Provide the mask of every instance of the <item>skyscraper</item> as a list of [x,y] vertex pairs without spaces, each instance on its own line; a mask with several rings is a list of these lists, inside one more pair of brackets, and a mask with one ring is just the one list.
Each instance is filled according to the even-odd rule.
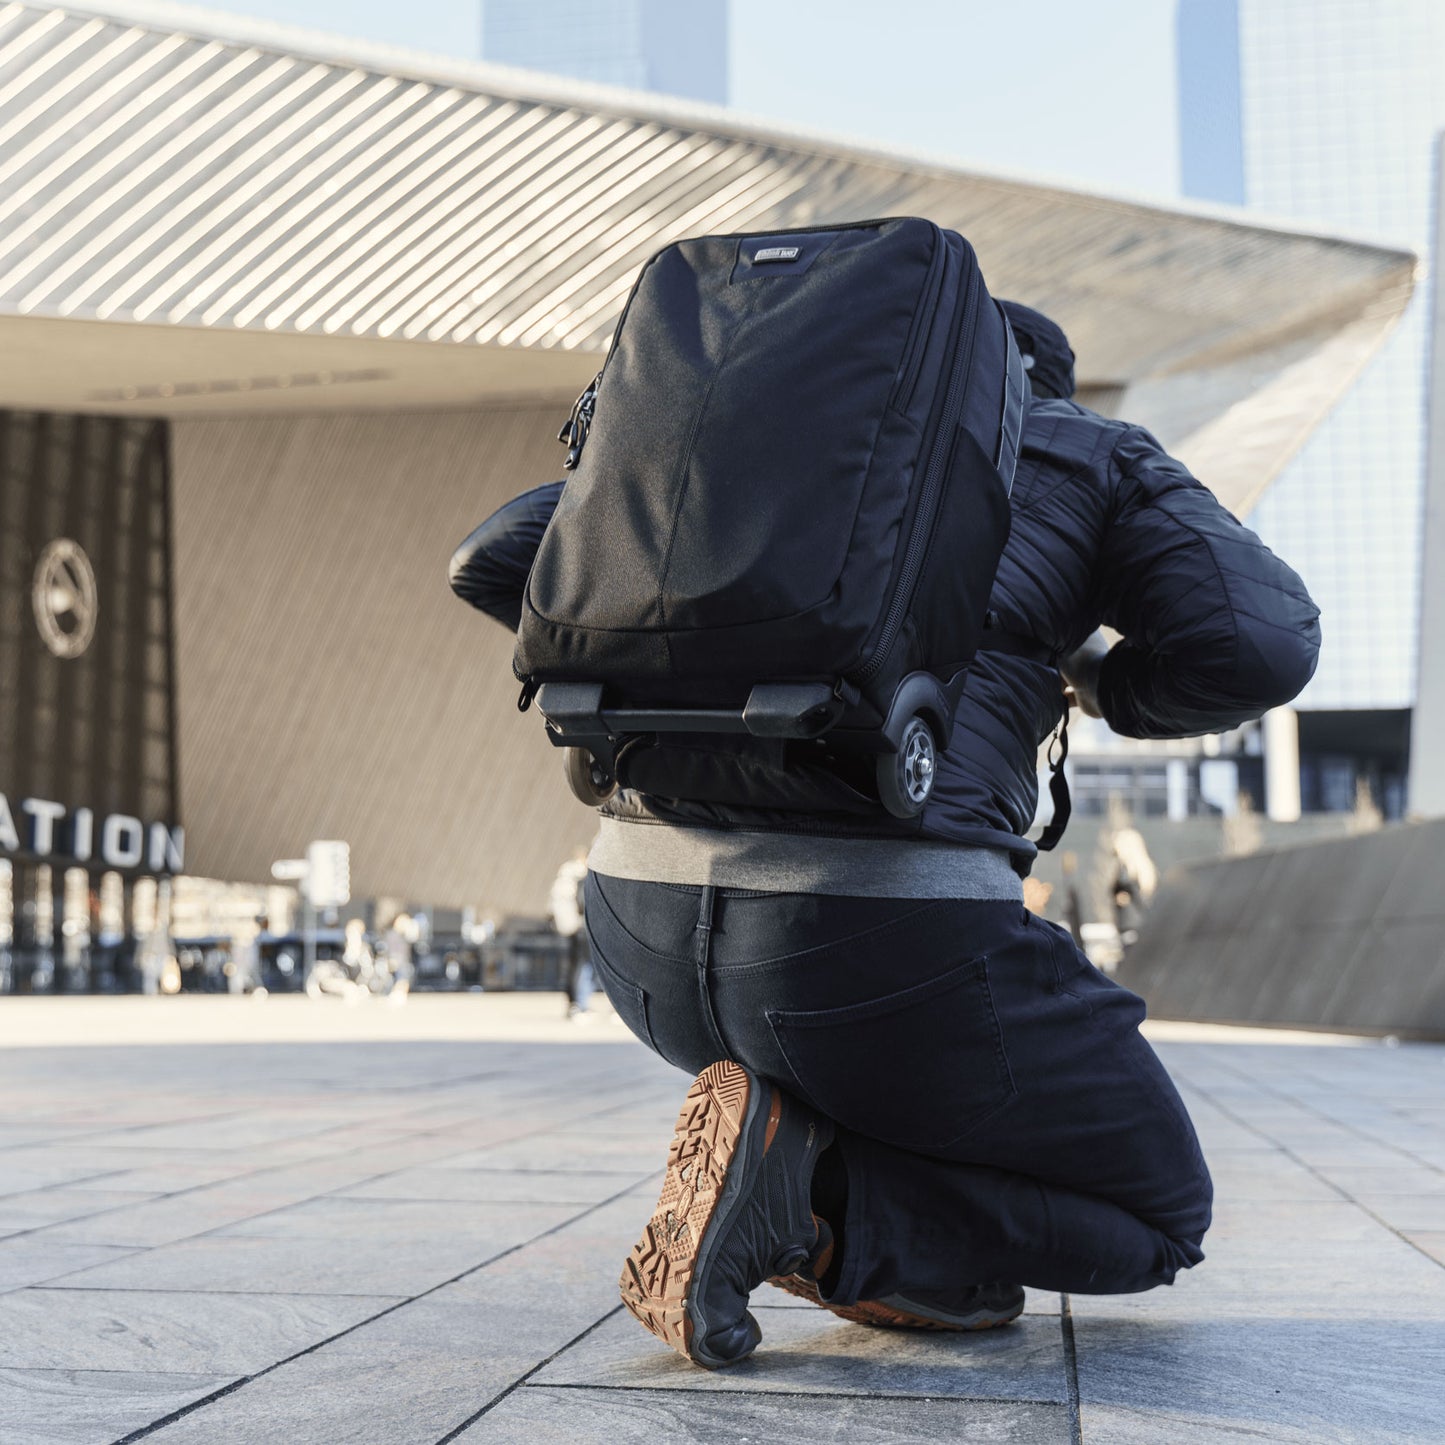
[[[1299,224],[1404,241],[1424,253],[1431,243],[1434,140],[1445,121],[1445,8],[1435,0],[1179,0],[1178,23],[1182,180],[1187,195],[1245,205]],[[1322,608],[1325,641],[1317,677],[1299,701],[1305,808],[1349,808],[1360,780],[1369,779],[1388,814],[1402,808],[1408,716],[1415,700],[1430,285],[1427,281],[1378,357],[1274,485],[1249,521],[1302,573]]]
[[605,0],[483,0],[482,55],[487,60],[593,81],[650,90],[722,104],[728,99],[728,0]]

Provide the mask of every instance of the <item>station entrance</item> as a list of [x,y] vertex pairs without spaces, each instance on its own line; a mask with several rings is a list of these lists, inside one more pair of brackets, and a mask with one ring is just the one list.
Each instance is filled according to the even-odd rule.
[[162,924],[168,879],[183,866],[175,712],[168,423],[162,420],[0,410],[0,951],[0,989],[19,991],[118,986],[144,936]]

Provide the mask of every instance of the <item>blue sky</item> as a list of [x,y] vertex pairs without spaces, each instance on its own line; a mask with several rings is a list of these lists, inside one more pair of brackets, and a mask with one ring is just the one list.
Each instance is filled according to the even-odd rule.
[[[1172,0],[1026,0],[1018,5],[979,0],[731,0],[732,103],[752,115],[900,147],[930,151],[994,169],[1053,177],[1081,185],[1174,199],[1179,193]],[[215,8],[458,57],[478,56],[481,0],[232,0]]]
[[997,169],[1052,175],[1082,184],[1173,197],[1178,194],[1172,2],[1163,0],[1028,0],[1014,5],[973,0],[801,0],[732,0],[732,101],[739,109],[901,146],[930,150]]

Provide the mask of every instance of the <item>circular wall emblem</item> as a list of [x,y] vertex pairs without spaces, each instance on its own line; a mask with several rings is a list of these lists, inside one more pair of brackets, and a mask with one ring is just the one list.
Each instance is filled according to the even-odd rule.
[[32,590],[33,610],[41,637],[50,652],[60,658],[76,658],[84,652],[94,636],[98,609],[96,579],[89,560],[77,542],[60,537],[48,544],[42,552],[36,566]]

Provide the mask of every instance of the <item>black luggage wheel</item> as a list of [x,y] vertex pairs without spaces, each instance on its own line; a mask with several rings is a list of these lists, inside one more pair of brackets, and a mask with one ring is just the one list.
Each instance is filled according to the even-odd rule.
[[937,750],[932,731],[924,719],[916,715],[906,724],[898,751],[880,754],[876,760],[876,780],[880,801],[890,814],[901,819],[913,818],[923,809],[931,793],[934,779]]
[[598,807],[604,804],[616,793],[618,786],[616,779],[588,748],[572,746],[565,749],[565,767],[567,779],[572,792],[581,802],[591,807]]

